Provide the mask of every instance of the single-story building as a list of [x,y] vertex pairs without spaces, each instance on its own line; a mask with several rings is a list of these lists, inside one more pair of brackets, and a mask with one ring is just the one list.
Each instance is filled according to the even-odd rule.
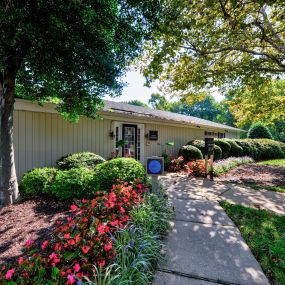
[[[115,151],[119,141],[124,142],[124,147],[117,150],[121,156],[132,156],[144,164],[148,156],[161,156],[165,150],[170,154],[177,155],[179,148],[192,139],[204,139],[205,134],[211,134],[217,137],[238,138],[242,130],[221,124],[198,118],[174,113],[109,101],[105,100],[105,108],[99,112],[103,120],[96,120],[84,117],[80,119],[78,123],[71,123],[64,119],[56,110],[54,104],[48,103],[42,106],[27,100],[17,99],[15,104],[14,117],[14,138],[15,160],[18,178],[20,179],[25,172],[35,167],[54,166],[57,159],[66,154],[84,151],[90,151],[100,155],[106,159],[112,156]],[[173,143],[168,146],[169,141]]]

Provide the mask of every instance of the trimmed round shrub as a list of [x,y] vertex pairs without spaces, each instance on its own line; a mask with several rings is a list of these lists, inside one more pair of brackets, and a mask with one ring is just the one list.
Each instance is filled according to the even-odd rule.
[[239,146],[235,140],[227,139],[226,141],[230,144],[231,148],[229,152],[229,156],[234,157],[238,157],[243,155],[243,149],[240,145]]
[[146,172],[144,167],[141,163],[136,160],[132,158],[117,158],[110,160],[96,166],[95,171],[93,177],[92,186],[94,190],[106,191],[111,189],[113,184],[117,182],[115,181],[118,179],[123,182],[131,182],[139,178],[142,183],[146,183],[147,179]]
[[221,148],[222,152],[222,158],[226,158],[228,157],[230,152],[231,146],[227,141],[221,139],[217,139],[216,141],[215,139],[215,145],[219,146]]
[[187,162],[191,160],[202,159],[203,157],[202,153],[197,147],[190,145],[185,145],[187,146],[182,146],[179,151],[179,155],[183,157]]
[[71,154],[64,156],[58,160],[57,161],[56,163],[59,169],[64,170],[68,170],[68,169],[84,167],[93,169],[96,165],[101,163],[105,161],[106,160],[102,157],[94,153],[90,152],[82,152],[78,153]]
[[52,196],[60,200],[64,200],[72,198],[85,198],[90,196],[91,192],[90,188],[90,184],[93,178],[93,173],[94,171],[87,168],[82,167],[80,168],[73,168],[69,170],[57,171],[54,181],[50,187]]
[[248,132],[247,137],[253,139],[262,138],[273,139],[272,135],[268,128],[261,123],[260,122],[252,124]]
[[[200,150],[203,157],[205,154],[205,142],[202,140],[193,140],[189,142],[185,145],[190,145],[194,146]],[[214,158],[215,160],[223,158],[222,157],[222,151],[220,147],[215,144],[214,147]]]
[[25,198],[45,195],[49,195],[50,193],[50,187],[52,184],[55,178],[58,169],[45,167],[43,168],[36,168],[24,174],[24,175],[19,186],[19,189],[21,196]]

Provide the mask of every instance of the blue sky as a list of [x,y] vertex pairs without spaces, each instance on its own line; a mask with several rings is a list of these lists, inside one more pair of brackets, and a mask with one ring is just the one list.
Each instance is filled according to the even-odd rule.
[[[123,89],[121,97],[111,98],[107,95],[104,99],[110,100],[118,102],[134,100],[136,99],[141,101],[145,103],[148,103],[149,98],[152,93],[161,93],[158,89],[158,83],[156,83],[152,84],[151,88],[146,87],[144,86],[145,80],[143,76],[137,71],[132,70],[128,72],[127,72],[125,78],[124,76],[123,81],[127,83],[127,86]],[[222,97],[218,92],[214,92],[213,96],[219,101],[223,98]],[[174,99],[171,100],[175,100],[175,97]]]

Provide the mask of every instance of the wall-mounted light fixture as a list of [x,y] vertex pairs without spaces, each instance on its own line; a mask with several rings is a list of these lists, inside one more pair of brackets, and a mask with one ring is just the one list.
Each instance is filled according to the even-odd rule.
[[112,139],[116,138],[115,137],[114,131],[110,131],[109,134],[110,138]]

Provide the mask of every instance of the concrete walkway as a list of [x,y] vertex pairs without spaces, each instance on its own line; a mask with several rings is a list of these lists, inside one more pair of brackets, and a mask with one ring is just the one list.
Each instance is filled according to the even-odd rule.
[[195,179],[189,181],[188,177],[176,175],[166,176],[160,180],[167,190],[169,197],[175,208],[175,215],[171,230],[168,235],[166,243],[166,262],[159,264],[157,273],[153,284],[158,285],[214,285],[218,284],[247,285],[270,285],[264,274],[259,264],[254,257],[241,235],[239,231],[220,206],[217,200],[225,193],[230,190],[225,185],[214,183],[210,181]]

